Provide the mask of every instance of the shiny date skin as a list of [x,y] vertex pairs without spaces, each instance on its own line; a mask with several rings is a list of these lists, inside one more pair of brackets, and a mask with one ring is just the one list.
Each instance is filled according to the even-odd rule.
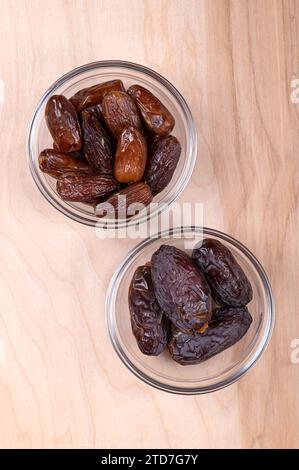
[[123,129],[131,126],[141,130],[141,124],[137,108],[133,100],[127,93],[119,91],[114,91],[106,94],[102,101],[102,112],[106,125],[113,136],[118,139]]
[[53,95],[48,101],[46,106],[45,113],[46,122],[56,147],[59,151],[67,153],[80,150],[82,146],[82,139],[81,130],[76,111],[74,107],[69,100],[62,95]]
[[169,352],[174,360],[182,365],[190,365],[200,363],[212,357],[237,343],[247,332],[252,322],[252,317],[246,307],[222,307],[215,310],[207,328],[203,333],[197,333],[189,334],[183,333],[177,329],[173,330],[171,339],[168,345]]
[[147,89],[139,85],[132,85],[127,92],[134,100],[139,110],[147,129],[158,135],[164,136],[170,134],[174,127],[175,123],[174,118],[167,108],[162,104],[160,100]]
[[181,146],[178,140],[175,136],[170,135],[163,137],[156,137],[151,144],[145,176],[145,180],[149,185],[153,193],[156,194],[162,191],[170,182],[178,163],[181,153]]
[[105,217],[115,219],[115,218],[124,219],[132,217],[144,209],[145,206],[149,205],[153,198],[151,191],[148,185],[142,182],[137,182],[139,183],[132,184],[109,197],[106,201],[97,205],[95,211],[95,215],[100,218]]
[[58,193],[64,200],[85,203],[96,203],[103,199],[108,197],[111,194],[119,189],[119,185],[112,176],[99,174],[91,175],[82,175],[68,174],[58,178],[56,188]]
[[125,91],[124,86],[121,80],[117,79],[105,82],[85,88],[79,91],[74,95],[70,99],[71,104],[72,103],[78,113],[82,112],[86,108],[91,107],[97,105],[101,103],[104,96],[108,93],[112,91]]
[[38,159],[39,165],[40,170],[56,178],[58,178],[64,174],[69,172],[76,173],[84,173],[88,174],[92,172],[91,168],[87,163],[73,155],[60,152],[56,150],[52,149],[44,149],[40,154]]
[[[78,159],[79,159],[86,162],[87,164],[87,161],[85,157],[83,147],[78,151],[72,151],[72,152],[68,154],[70,154]],[[59,150],[54,141],[52,145],[53,149],[59,152]]]
[[121,183],[132,183],[140,181],[143,176],[145,168],[147,156],[147,146],[143,135],[141,131],[133,127],[128,127],[123,130],[119,137],[115,156],[114,171],[115,178]]
[[212,312],[212,300],[209,287],[204,277],[196,267],[191,258],[184,252],[173,246],[165,245],[161,245],[159,249],[152,255],[151,262],[151,271],[153,283],[157,300],[161,308],[172,322],[176,326],[183,332],[188,332],[200,329],[204,324],[210,320]]
[[132,330],[137,342],[139,348],[143,354],[156,356],[162,353],[166,346],[169,339],[170,327],[170,322],[163,313],[156,299],[151,278],[151,271],[150,267],[145,265],[137,267],[132,279],[129,290],[129,306]]
[[113,154],[113,146],[106,131],[100,122],[100,111],[97,105],[83,110],[82,115],[82,125],[84,141],[84,153],[87,160],[94,170],[98,170],[101,174],[113,174],[114,155]]
[[204,239],[200,247],[194,249],[192,255],[199,268],[206,278],[212,291],[213,297],[218,305],[240,306],[248,304],[252,299],[252,288],[248,279],[243,270],[227,247],[217,240],[211,239]]

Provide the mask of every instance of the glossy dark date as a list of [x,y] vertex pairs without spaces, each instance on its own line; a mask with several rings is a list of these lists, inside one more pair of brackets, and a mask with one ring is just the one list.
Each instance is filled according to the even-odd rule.
[[71,97],[70,101],[74,106],[78,114],[86,108],[100,104],[103,98],[108,92],[115,91],[125,91],[123,84],[121,80],[116,79],[110,81],[104,82],[81,90]]
[[70,154],[65,154],[53,149],[45,149],[40,153],[38,161],[40,170],[56,178],[61,176],[66,173],[72,172],[73,173],[91,173],[91,169],[89,165],[85,162],[77,157]]
[[181,146],[176,137],[170,135],[163,137],[156,137],[151,144],[147,166],[145,174],[145,180],[149,185],[153,193],[156,194],[162,191],[170,182],[179,160],[181,152]]
[[53,95],[48,101],[46,106],[45,113],[46,122],[49,130],[55,143],[56,148],[61,152],[65,152],[66,153],[80,150],[82,146],[82,141],[81,130],[76,111],[74,107],[69,100],[62,95]]
[[192,259],[184,252],[173,246],[163,245],[152,255],[151,264],[151,270],[153,283],[157,300],[160,306],[171,321],[182,331],[187,332],[200,329],[204,324],[210,320],[212,303],[211,295],[209,287],[204,277],[196,267]]
[[230,347],[240,340],[245,334],[249,328],[252,322],[252,318],[246,307],[222,307],[214,311],[208,327],[203,333],[186,334],[176,329],[173,330],[171,339],[168,345],[169,350],[172,357],[175,361],[182,365],[198,364],[212,357]]
[[145,88],[139,85],[132,85],[128,90],[128,94],[134,99],[142,117],[147,129],[154,133],[158,135],[167,135],[173,130],[175,123],[174,117],[155,95]]
[[113,174],[114,157],[113,152],[113,146],[106,131],[100,122],[100,112],[98,106],[93,106],[82,111],[82,125],[84,141],[84,153],[87,160],[94,170],[98,170],[101,174]]
[[138,111],[134,102],[130,96],[127,93],[119,91],[113,91],[105,95],[102,102],[102,111],[105,122],[109,130],[114,137],[118,139],[124,128],[130,127],[134,127],[141,130],[141,125],[139,116]]
[[240,306],[248,304],[252,298],[252,288],[248,279],[243,270],[234,257],[228,248],[218,241],[213,239],[204,239],[201,246],[193,250],[192,256],[201,271],[207,279],[211,288],[213,297],[218,305]]
[[143,354],[158,356],[165,348],[169,338],[170,328],[170,324],[160,307],[156,299],[151,278],[151,271],[150,267],[145,265],[137,268],[134,274],[130,285],[129,294],[129,306],[132,330],[137,342],[139,348]]

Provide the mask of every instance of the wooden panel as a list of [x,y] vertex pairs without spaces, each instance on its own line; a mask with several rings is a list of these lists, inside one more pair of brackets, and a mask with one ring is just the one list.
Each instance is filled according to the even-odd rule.
[[[0,77],[5,83],[5,103],[0,105],[1,181],[0,204],[1,215],[0,252],[0,332],[2,356],[0,366],[0,447],[299,447],[299,364],[291,364],[291,340],[299,336],[298,309],[298,191],[299,104],[290,102],[291,81],[299,76],[299,1],[141,0],[74,1],[0,0]],[[211,395],[191,397],[169,395],[144,385],[123,367],[110,346],[104,319],[104,297],[111,275],[129,248],[135,245],[135,240],[98,240],[93,230],[68,220],[49,205],[38,192],[28,171],[25,146],[28,123],[39,97],[55,79],[74,67],[91,61],[116,58],[142,63],[158,71],[176,85],[190,105],[196,120],[199,140],[198,159],[192,179],[179,201],[203,201],[205,225],[222,230],[238,238],[256,254],[269,274],[276,300],[277,323],[269,348],[257,366],[239,383]]]

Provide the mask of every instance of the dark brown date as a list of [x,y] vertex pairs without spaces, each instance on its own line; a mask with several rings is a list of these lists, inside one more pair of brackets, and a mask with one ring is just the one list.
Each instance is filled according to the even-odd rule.
[[100,123],[100,115],[98,106],[86,108],[82,113],[82,125],[84,141],[84,150],[85,156],[92,168],[103,174],[113,174],[113,146],[106,131]]
[[173,330],[171,339],[168,345],[169,350],[172,357],[175,361],[182,365],[198,364],[212,357],[230,347],[240,340],[247,332],[252,322],[252,318],[246,307],[224,307],[214,310],[212,319],[209,323],[209,327],[202,333],[197,333],[189,334],[183,333],[177,329]]
[[161,308],[172,322],[182,331],[187,332],[200,329],[204,324],[210,320],[211,316],[212,299],[209,287],[204,277],[196,267],[192,259],[184,252],[173,246],[163,245],[152,255],[151,264],[151,270],[153,283],[157,300]]
[[123,130],[119,137],[116,151],[114,167],[114,175],[117,180],[122,183],[132,183],[140,181],[143,176],[145,168],[147,156],[147,148],[145,140],[141,131],[133,127],[128,127]]
[[[84,163],[87,163],[87,161],[85,157],[83,147],[78,151],[72,151],[70,154],[75,157],[86,162]],[[53,146],[53,149],[59,152],[59,150],[57,146],[53,140],[52,148]]]
[[112,176],[106,175],[78,175],[70,174],[60,177],[57,181],[57,186],[56,186],[58,194],[65,200],[70,201],[88,203],[95,203],[100,201],[119,189],[119,185]]
[[46,106],[45,113],[46,123],[54,141],[57,149],[62,152],[71,152],[80,150],[82,146],[82,139],[80,126],[75,108],[74,107],[69,100],[62,95],[53,95],[48,101]]
[[131,217],[138,213],[152,201],[152,194],[148,185],[142,182],[138,182],[123,189],[109,197],[105,202],[98,204],[95,210],[95,214],[99,217],[116,218],[123,219]]
[[112,91],[125,91],[123,84],[121,80],[116,79],[98,84],[78,91],[75,95],[70,98],[70,101],[74,106],[77,112],[78,113],[82,112],[85,108],[93,106],[100,104],[104,96],[108,93]]
[[156,137],[153,141],[151,148],[145,175],[145,180],[149,185],[153,193],[156,194],[162,191],[170,182],[179,160],[181,152],[181,146],[176,137],[170,135],[163,137]]
[[136,128],[141,129],[141,125],[139,116],[138,111],[134,102],[130,96],[127,93],[119,91],[113,91],[105,95],[102,101],[102,110],[104,119],[107,126],[109,130],[114,137],[118,139],[123,129],[131,126]]
[[129,306],[132,330],[137,342],[139,348],[143,354],[158,356],[165,348],[169,339],[170,329],[170,323],[161,309],[155,297],[151,276],[151,270],[149,266],[141,266],[136,269],[131,282],[129,292]]
[[252,299],[252,288],[248,279],[243,270],[234,257],[228,248],[218,241],[213,239],[204,239],[201,246],[193,250],[192,256],[201,271],[207,279],[211,289],[213,297],[218,305],[242,306],[248,304]]
[[130,96],[134,99],[143,119],[145,124],[148,129],[158,135],[168,135],[173,130],[175,123],[174,118],[167,108],[162,104],[160,100],[147,89],[139,85],[132,85],[127,91]]
[[39,165],[40,170],[56,178],[57,178],[66,173],[72,172],[73,173],[91,173],[91,169],[89,165],[85,162],[74,156],[70,154],[65,154],[53,149],[44,149],[40,154],[38,159]]

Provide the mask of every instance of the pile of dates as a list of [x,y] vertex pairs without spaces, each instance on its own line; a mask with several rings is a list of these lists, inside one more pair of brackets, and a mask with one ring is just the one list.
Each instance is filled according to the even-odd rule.
[[181,153],[181,144],[171,133],[175,125],[174,117],[158,98],[145,88],[139,85],[132,85],[126,91],[121,80],[116,79],[80,90],[69,99],[62,95],[54,95],[48,100],[45,111],[45,119],[53,140],[53,148],[44,149],[39,156],[39,169],[57,179],[57,192],[64,200],[89,204],[94,207],[96,215],[100,217],[108,215],[112,207],[114,216],[130,217],[136,213],[128,207],[137,204],[148,205],[156,194],[162,191],[170,183]]
[[228,248],[216,239],[206,239],[194,249],[191,256],[173,246],[163,245],[153,254],[150,262],[137,268],[131,281],[128,297],[132,330],[142,354],[157,356],[167,348],[173,360],[182,365],[198,364],[232,346],[244,336],[251,324],[252,318],[246,306],[252,299],[252,287],[246,275]]

